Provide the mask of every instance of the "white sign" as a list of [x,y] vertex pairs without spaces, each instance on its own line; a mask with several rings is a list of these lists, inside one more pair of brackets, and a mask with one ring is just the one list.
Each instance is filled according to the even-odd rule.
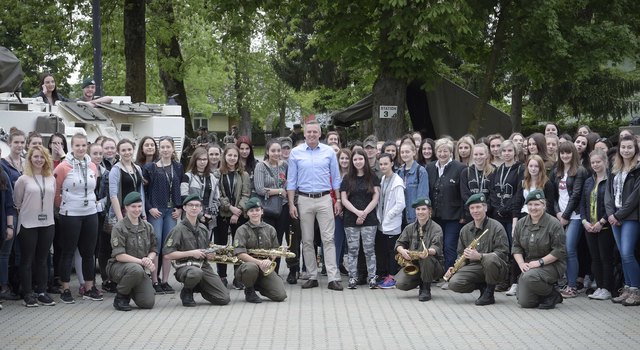
[[396,117],[398,108],[397,106],[390,106],[380,105],[380,109],[379,118],[383,118],[387,119]]

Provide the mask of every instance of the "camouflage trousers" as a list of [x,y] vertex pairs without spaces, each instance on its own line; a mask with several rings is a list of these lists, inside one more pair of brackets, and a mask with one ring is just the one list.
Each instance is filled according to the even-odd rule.
[[345,231],[348,247],[348,254],[347,267],[350,278],[357,278],[358,274],[357,270],[360,239],[362,237],[363,249],[366,261],[368,278],[370,279],[376,276],[376,266],[375,241],[377,226],[358,226],[356,227],[345,227]]

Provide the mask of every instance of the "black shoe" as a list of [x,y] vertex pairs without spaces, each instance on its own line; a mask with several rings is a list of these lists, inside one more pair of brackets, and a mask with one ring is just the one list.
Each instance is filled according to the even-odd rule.
[[554,309],[556,304],[562,303],[563,299],[562,295],[556,290],[554,288],[551,293],[543,298],[538,306],[539,309]]
[[326,267],[327,266],[323,265],[321,271],[321,275],[323,276],[327,276],[327,272]]
[[190,289],[186,288],[182,288],[180,295],[180,297],[182,301],[183,306],[188,307],[195,307],[196,303],[193,298],[193,291]]
[[495,290],[495,285],[491,285],[487,284],[484,290],[480,297],[475,301],[475,305],[480,306],[495,304],[494,292]]
[[234,289],[239,290],[243,290],[245,287],[240,280],[234,278],[234,280],[232,284]]
[[312,288],[319,287],[319,284],[317,280],[313,280],[309,279],[303,284],[302,284],[301,288],[303,289],[307,289]]
[[328,289],[338,291],[343,291],[343,288],[340,281],[330,281],[328,285]]
[[345,265],[340,265],[339,268],[340,274],[343,276],[348,276],[349,274],[347,270],[344,266]]
[[37,296],[37,300],[38,304],[45,306],[54,306],[55,304],[54,300],[46,293],[41,293]]
[[161,286],[159,282],[154,282],[152,286],[153,286],[155,293],[155,295],[161,295],[165,294],[165,293]]
[[175,292],[173,288],[166,282],[164,282],[160,284],[160,288],[161,287],[164,294],[174,294]]
[[0,300],[8,300],[6,301],[15,300],[19,300],[21,299],[20,296],[14,293],[9,289],[3,290],[5,291],[0,292]]
[[288,284],[293,284],[291,285],[297,284],[297,272],[292,270],[291,269],[288,275],[286,280]]
[[102,283],[102,291],[108,293],[117,293],[117,285],[115,282],[108,280]]
[[226,277],[221,277],[221,280],[225,287],[228,288],[228,282]]
[[262,299],[257,295],[255,289],[253,288],[246,287],[244,291],[245,295],[245,300],[250,303],[262,303]]
[[70,289],[65,289],[61,294],[60,298],[63,303],[68,304],[72,304],[76,302],[72,296]]
[[129,303],[130,303],[130,297],[131,296],[118,293],[117,293],[114,299],[113,305],[116,310],[123,311],[128,311],[132,310],[132,308]]
[[23,304],[27,307],[29,308],[32,307],[38,307],[39,305],[33,293],[28,293],[24,298]]
[[432,299],[431,292],[431,283],[425,282],[424,281],[420,287],[419,294],[418,298],[420,302],[424,302],[428,301]]

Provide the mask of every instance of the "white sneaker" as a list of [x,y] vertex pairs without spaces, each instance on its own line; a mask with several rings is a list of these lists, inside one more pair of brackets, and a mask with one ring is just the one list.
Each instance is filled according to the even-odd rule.
[[601,288],[597,288],[593,293],[588,295],[588,298],[593,299],[598,299],[598,298],[602,292],[602,290]]
[[606,289],[602,288],[601,289],[597,289],[601,292],[597,295],[593,295],[588,296],[592,299],[599,300],[608,300],[612,298],[612,297],[611,293]]
[[449,287],[449,283],[447,282],[446,282],[439,287],[443,290],[447,290],[449,289],[448,285]]
[[517,293],[518,285],[516,284],[512,284],[510,288],[506,293],[507,296],[515,296]]

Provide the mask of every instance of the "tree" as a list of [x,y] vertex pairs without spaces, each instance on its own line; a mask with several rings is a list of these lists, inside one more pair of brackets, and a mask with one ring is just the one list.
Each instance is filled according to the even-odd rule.
[[145,20],[146,8],[146,2],[143,0],[124,0],[124,53],[126,64],[125,94],[131,96],[132,102],[146,102],[147,98],[146,83],[146,24]]

